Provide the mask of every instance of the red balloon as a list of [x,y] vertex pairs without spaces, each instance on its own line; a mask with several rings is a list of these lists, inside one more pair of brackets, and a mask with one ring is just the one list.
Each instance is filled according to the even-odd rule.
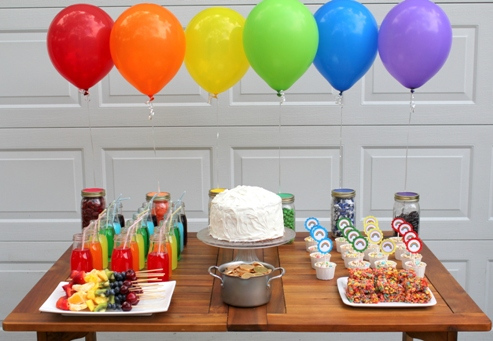
[[106,76],[114,65],[111,56],[109,44],[111,31],[114,23],[111,17],[104,11],[98,7],[87,4],[75,4],[67,7],[57,14],[50,25],[47,36],[47,47],[51,61],[59,73],[71,83],[88,95],[88,90]]

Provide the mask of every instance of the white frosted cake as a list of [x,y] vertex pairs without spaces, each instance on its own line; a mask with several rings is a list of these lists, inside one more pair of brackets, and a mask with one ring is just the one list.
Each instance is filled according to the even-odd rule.
[[217,194],[211,202],[209,232],[212,237],[219,240],[223,240],[231,242],[247,242],[262,241],[282,237],[284,233],[284,228],[282,208],[282,200],[278,195],[262,188],[253,186],[238,186],[234,188]]

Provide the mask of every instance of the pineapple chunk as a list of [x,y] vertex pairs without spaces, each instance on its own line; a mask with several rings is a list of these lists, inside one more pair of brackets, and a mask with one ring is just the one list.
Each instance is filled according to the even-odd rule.
[[96,307],[93,301],[91,300],[93,299],[89,299],[85,302],[87,306],[87,307],[91,312],[94,311],[95,307]]

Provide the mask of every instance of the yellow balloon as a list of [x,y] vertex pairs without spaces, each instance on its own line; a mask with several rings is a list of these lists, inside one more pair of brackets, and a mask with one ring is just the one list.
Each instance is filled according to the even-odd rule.
[[232,9],[221,7],[212,7],[199,12],[190,22],[185,31],[187,45],[184,62],[189,73],[196,82],[204,89],[215,96],[231,87],[241,79],[249,68],[249,63],[246,57],[243,46],[243,33],[245,18],[240,14]]

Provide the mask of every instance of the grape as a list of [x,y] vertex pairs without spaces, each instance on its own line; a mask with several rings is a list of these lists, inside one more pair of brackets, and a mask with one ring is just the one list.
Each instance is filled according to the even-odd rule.
[[133,305],[135,305],[137,304],[139,300],[137,295],[133,292],[131,292],[127,294],[126,301]]
[[128,311],[132,310],[132,306],[128,301],[124,301],[121,306],[121,309],[124,311]]

